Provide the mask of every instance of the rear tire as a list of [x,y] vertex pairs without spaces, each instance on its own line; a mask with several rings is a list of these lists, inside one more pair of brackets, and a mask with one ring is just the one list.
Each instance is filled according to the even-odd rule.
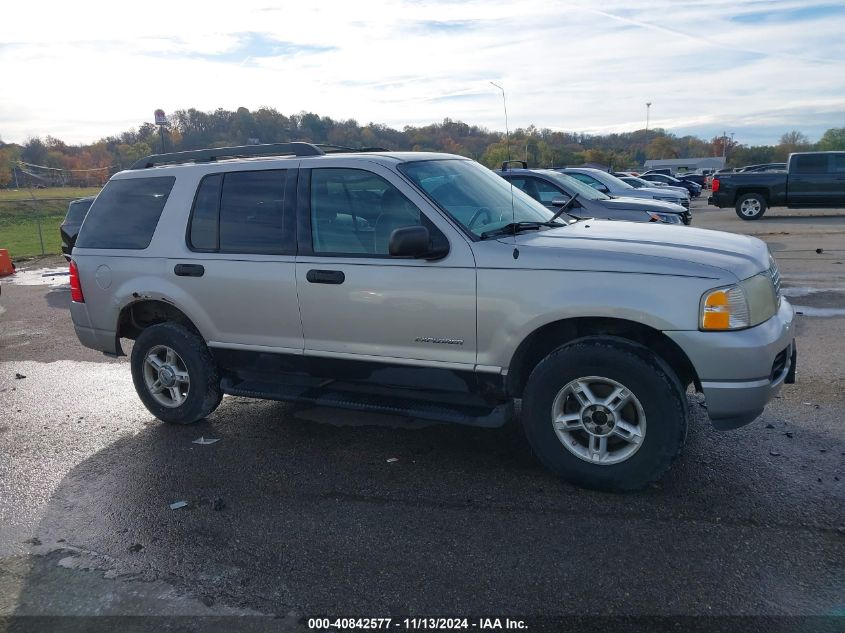
[[165,422],[175,424],[191,424],[206,417],[217,408],[222,399],[219,374],[215,363],[203,339],[195,333],[183,326],[175,323],[164,323],[147,327],[138,337],[132,349],[131,366],[134,385],[143,404],[157,418]]
[[767,204],[766,200],[762,195],[755,193],[749,193],[741,196],[737,199],[735,207],[736,212],[739,218],[747,221],[760,219],[765,213],[767,209]]
[[587,488],[616,492],[640,489],[657,480],[667,471],[682,450],[687,428],[687,403],[680,381],[666,363],[643,346],[617,337],[587,337],[558,348],[537,365],[530,377],[524,393],[522,421],[526,436],[536,456],[549,470],[568,481]]

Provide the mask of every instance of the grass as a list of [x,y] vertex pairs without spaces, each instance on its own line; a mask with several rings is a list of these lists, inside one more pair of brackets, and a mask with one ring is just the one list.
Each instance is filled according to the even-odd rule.
[[28,189],[12,189],[0,190],[0,248],[8,249],[12,258],[17,258],[42,254],[42,245],[39,236],[39,223],[43,240],[43,254],[56,254],[60,252],[61,240],[58,228],[63,219],[70,201],[79,198],[97,194],[101,188],[56,187],[44,189],[33,189],[31,193]]

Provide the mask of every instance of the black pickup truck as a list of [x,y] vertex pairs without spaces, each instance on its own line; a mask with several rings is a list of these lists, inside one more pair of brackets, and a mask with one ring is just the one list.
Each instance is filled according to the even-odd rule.
[[782,206],[797,208],[845,207],[845,152],[808,152],[790,154],[786,170],[775,172],[753,172],[721,173],[714,176],[709,204],[719,207],[734,207],[738,216],[744,220],[755,220],[761,218],[769,207]]

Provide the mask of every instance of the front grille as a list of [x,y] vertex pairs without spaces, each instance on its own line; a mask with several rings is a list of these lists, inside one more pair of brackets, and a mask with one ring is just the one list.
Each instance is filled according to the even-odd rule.
[[680,203],[683,206],[687,209],[691,208],[690,207],[690,202],[688,198],[684,199],[682,199]]
[[789,356],[789,346],[776,355],[771,369],[770,380],[774,381],[780,377],[786,367]]

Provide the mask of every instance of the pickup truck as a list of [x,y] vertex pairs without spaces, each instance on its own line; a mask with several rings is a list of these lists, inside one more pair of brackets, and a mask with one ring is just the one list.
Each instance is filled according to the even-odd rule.
[[769,207],[782,206],[793,208],[845,207],[845,152],[806,152],[790,154],[785,172],[750,172],[720,173],[715,176],[712,185],[712,193],[707,202],[721,208],[733,206],[742,220],[756,220],[761,218]]

